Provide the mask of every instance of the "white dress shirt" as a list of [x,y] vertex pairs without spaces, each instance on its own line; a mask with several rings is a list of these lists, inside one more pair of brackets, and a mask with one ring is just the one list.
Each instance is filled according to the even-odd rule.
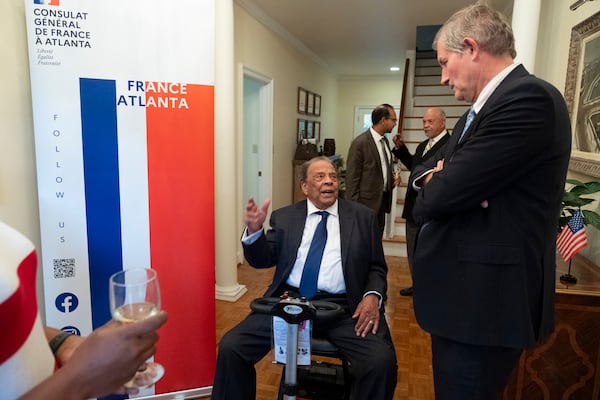
[[[382,167],[382,175],[384,184],[383,187],[385,188],[389,187],[387,185],[388,176],[386,168],[386,160],[382,148],[381,141],[384,136],[380,134],[371,127],[370,132],[376,145],[379,154],[380,160]],[[388,146],[384,146],[386,154],[390,164],[391,169],[391,154],[390,150]]]

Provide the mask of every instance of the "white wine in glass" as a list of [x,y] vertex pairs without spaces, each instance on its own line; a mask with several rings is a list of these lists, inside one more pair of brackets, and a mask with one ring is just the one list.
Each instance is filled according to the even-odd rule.
[[[114,319],[122,323],[133,323],[155,315],[160,311],[160,290],[156,271],[148,268],[125,269],[112,275],[109,280],[109,295],[111,312]],[[146,362],[136,374],[134,378],[124,386],[129,387],[145,387],[153,385],[164,375],[164,367],[158,363]]]

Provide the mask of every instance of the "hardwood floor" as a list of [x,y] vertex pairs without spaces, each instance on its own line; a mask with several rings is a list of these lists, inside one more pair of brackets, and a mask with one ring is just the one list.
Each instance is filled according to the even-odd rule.
[[[389,269],[388,276],[388,300],[386,304],[386,317],[391,330],[398,360],[398,382],[394,396],[394,400],[434,400],[434,395],[431,362],[430,336],[420,328],[416,322],[412,306],[412,297],[404,297],[399,295],[399,289],[410,286],[411,281],[406,258],[402,257],[386,257]],[[241,299],[234,303],[220,301],[216,301],[216,309],[217,341],[221,338],[223,334],[243,318],[249,311],[249,304],[252,299],[262,296],[271,280],[274,269],[261,270],[252,268],[247,265],[240,265],[238,270],[239,276],[239,283],[247,286],[248,291]],[[271,400],[276,399],[283,366],[272,363],[273,355],[269,353],[263,360],[256,365],[257,373],[257,400]]]

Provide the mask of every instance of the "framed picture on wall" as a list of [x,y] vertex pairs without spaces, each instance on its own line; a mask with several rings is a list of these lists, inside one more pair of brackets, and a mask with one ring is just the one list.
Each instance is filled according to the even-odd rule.
[[307,138],[306,135],[306,120],[302,119],[298,119],[297,122],[297,141],[299,144],[303,141],[302,140]]
[[312,121],[306,121],[306,138],[312,143],[316,143],[314,135],[314,122]]
[[318,121],[314,121],[313,133],[317,143],[318,141],[319,143],[320,139],[321,123]]
[[307,92],[307,111],[306,111],[308,115],[312,115],[314,114],[315,94],[311,92]]
[[565,98],[570,115],[573,136],[572,153],[569,165],[570,169],[596,178],[600,177],[600,12],[599,11],[572,28],[571,34],[565,91]]
[[304,88],[298,87],[298,113],[302,114],[306,114],[307,110],[307,92]]
[[315,94],[314,103],[314,115],[316,116],[320,116],[321,112],[321,96],[316,94]]

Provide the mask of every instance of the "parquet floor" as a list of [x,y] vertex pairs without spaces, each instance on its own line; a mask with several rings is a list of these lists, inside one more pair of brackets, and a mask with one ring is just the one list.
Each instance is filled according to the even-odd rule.
[[[388,276],[388,300],[386,304],[386,317],[392,333],[398,360],[398,382],[394,396],[394,400],[434,400],[434,395],[431,362],[431,353],[429,336],[416,323],[412,305],[412,297],[404,297],[399,295],[399,289],[410,286],[411,279],[406,258],[402,257],[386,257],[389,269]],[[220,301],[216,301],[216,312],[217,342],[223,334],[243,318],[249,311],[249,304],[252,299],[262,296],[271,280],[274,269],[254,269],[245,264],[238,267],[238,282],[247,286],[248,291],[241,299],[234,303]],[[272,363],[272,354],[268,354],[263,360],[256,365],[257,373],[257,400],[271,400],[276,399],[282,366]]]

